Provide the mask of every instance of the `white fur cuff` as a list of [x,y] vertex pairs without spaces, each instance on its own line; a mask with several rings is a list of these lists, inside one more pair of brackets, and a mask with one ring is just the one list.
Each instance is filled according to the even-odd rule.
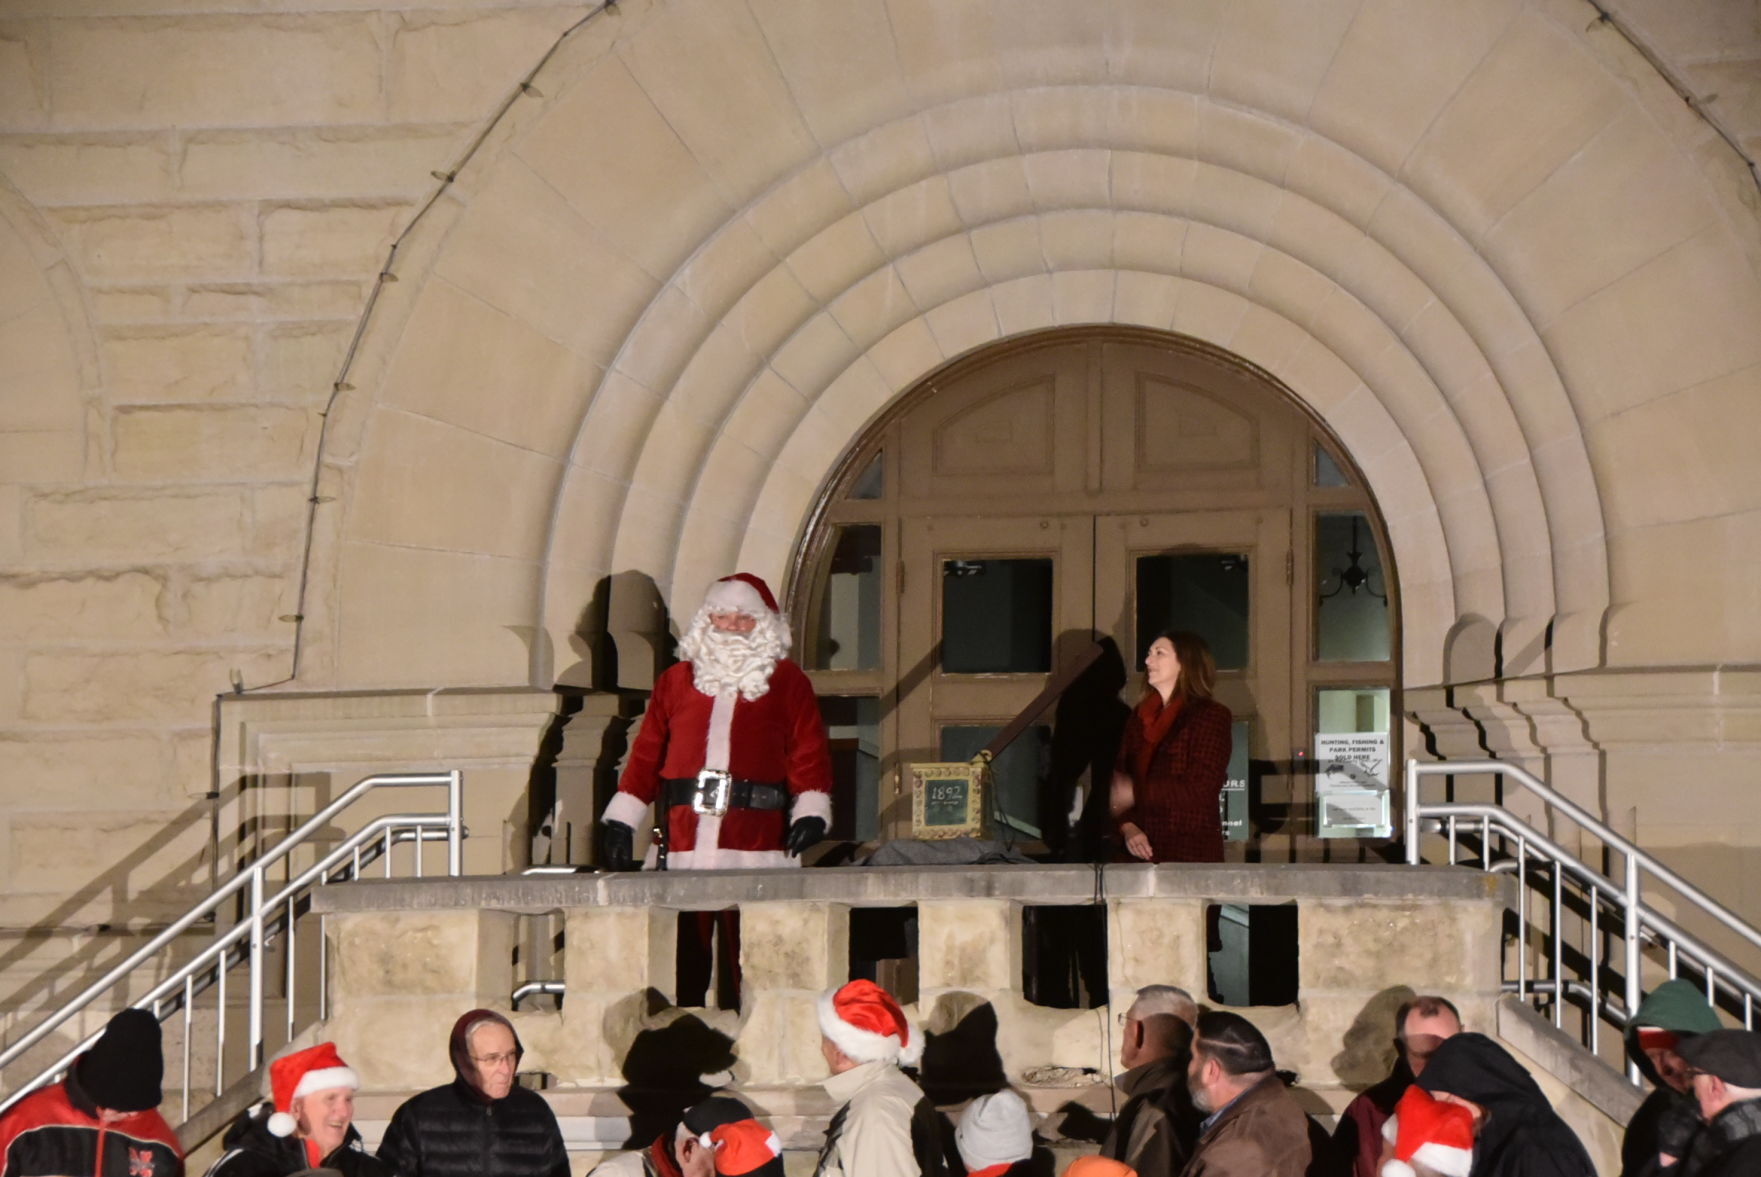
[[632,793],[619,790],[608,804],[602,816],[602,821],[619,823],[634,829],[640,829],[649,807]]

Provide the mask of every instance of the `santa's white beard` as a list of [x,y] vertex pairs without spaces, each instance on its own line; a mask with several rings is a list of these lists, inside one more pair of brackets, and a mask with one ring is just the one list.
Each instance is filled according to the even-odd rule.
[[700,612],[679,644],[680,655],[692,664],[694,685],[699,691],[712,696],[736,693],[750,701],[766,694],[776,662],[788,652],[790,641],[787,629],[775,615],[761,616],[751,633],[741,634],[716,630],[710,623],[706,612]]

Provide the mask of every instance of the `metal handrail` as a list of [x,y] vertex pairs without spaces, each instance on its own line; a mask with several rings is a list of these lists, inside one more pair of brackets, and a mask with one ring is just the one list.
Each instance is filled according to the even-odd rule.
[[[363,778],[151,939],[0,1052],[2,1070],[126,979],[194,925],[216,915],[223,904],[248,890],[248,914],[131,1005],[160,1015],[159,1005],[180,988],[185,1019],[184,1111],[187,1118],[189,1097],[189,1030],[195,979],[212,970],[223,995],[226,971],[240,963],[249,963],[249,986],[247,1058],[252,1070],[263,1062],[265,955],[274,925],[284,931],[291,947],[296,902],[309,887],[327,882],[345,858],[350,860],[351,876],[359,874],[363,849],[379,844],[390,875],[390,849],[397,841],[417,841],[416,874],[420,874],[420,843],[446,841],[448,875],[457,876],[462,870],[463,813],[461,772],[425,774],[381,774]],[[266,894],[268,872],[346,809],[375,789],[445,786],[448,800],[444,813],[384,815],[369,822],[272,894]],[[101,1035],[101,1030],[87,1036],[52,1065],[12,1091],[0,1104],[1,1112],[41,1084],[56,1077]],[[232,962],[233,950],[248,939],[248,951]],[[218,1048],[224,1052],[224,1001]],[[285,924],[270,914],[287,905]],[[217,1068],[216,1094],[222,1085],[224,1068]],[[293,1001],[289,993],[289,1031],[292,1035]],[[290,982],[292,977],[292,951],[288,951]]]
[[[1588,1044],[1593,1052],[1599,1048],[1599,1026],[1604,1017],[1623,1028],[1624,1019],[1611,1018],[1612,1002],[1603,999],[1600,918],[1604,905],[1621,917],[1623,1013],[1637,1009],[1643,992],[1642,957],[1647,943],[1665,950],[1670,977],[1677,977],[1683,957],[1701,970],[1708,1001],[1714,1001],[1720,988],[1742,1001],[1744,1025],[1754,1028],[1756,1003],[1761,1002],[1761,980],[1643,901],[1642,874],[1650,874],[1701,912],[1761,949],[1761,932],[1627,839],[1520,767],[1493,760],[1406,764],[1405,837],[1407,862],[1421,862],[1420,834],[1427,819],[1436,821],[1448,844],[1448,861],[1454,865],[1462,823],[1479,830],[1481,869],[1517,874],[1517,918],[1523,939],[1516,956],[1517,978],[1507,984],[1523,995],[1551,994],[1555,1026],[1562,1026],[1564,994],[1589,995]],[[1623,870],[1617,882],[1499,805],[1463,802],[1424,803],[1420,783],[1427,776],[1492,774],[1515,781],[1621,857]],[[1552,979],[1530,979],[1527,974],[1531,858],[1541,863],[1551,879]],[[1565,977],[1564,939],[1565,883],[1568,876],[1587,901],[1588,981]],[[1517,846],[1514,860],[1492,860],[1493,833]],[[1636,1069],[1629,1065],[1629,1076],[1637,1080]]]

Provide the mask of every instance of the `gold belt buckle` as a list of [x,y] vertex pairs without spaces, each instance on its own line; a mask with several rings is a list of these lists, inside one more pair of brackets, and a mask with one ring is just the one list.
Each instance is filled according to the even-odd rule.
[[696,785],[692,798],[692,809],[695,814],[706,816],[725,816],[730,801],[732,778],[731,773],[723,770],[702,769],[696,776]]

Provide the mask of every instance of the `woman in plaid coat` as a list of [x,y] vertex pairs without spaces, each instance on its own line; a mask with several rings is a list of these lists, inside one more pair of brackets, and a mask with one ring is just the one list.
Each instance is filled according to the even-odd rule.
[[1110,811],[1126,853],[1132,858],[1149,862],[1219,862],[1224,859],[1220,799],[1232,747],[1232,717],[1229,709],[1211,697],[1216,675],[1214,659],[1202,638],[1187,631],[1169,631],[1154,639],[1145,657],[1145,671],[1149,689],[1127,722],[1112,781]]

